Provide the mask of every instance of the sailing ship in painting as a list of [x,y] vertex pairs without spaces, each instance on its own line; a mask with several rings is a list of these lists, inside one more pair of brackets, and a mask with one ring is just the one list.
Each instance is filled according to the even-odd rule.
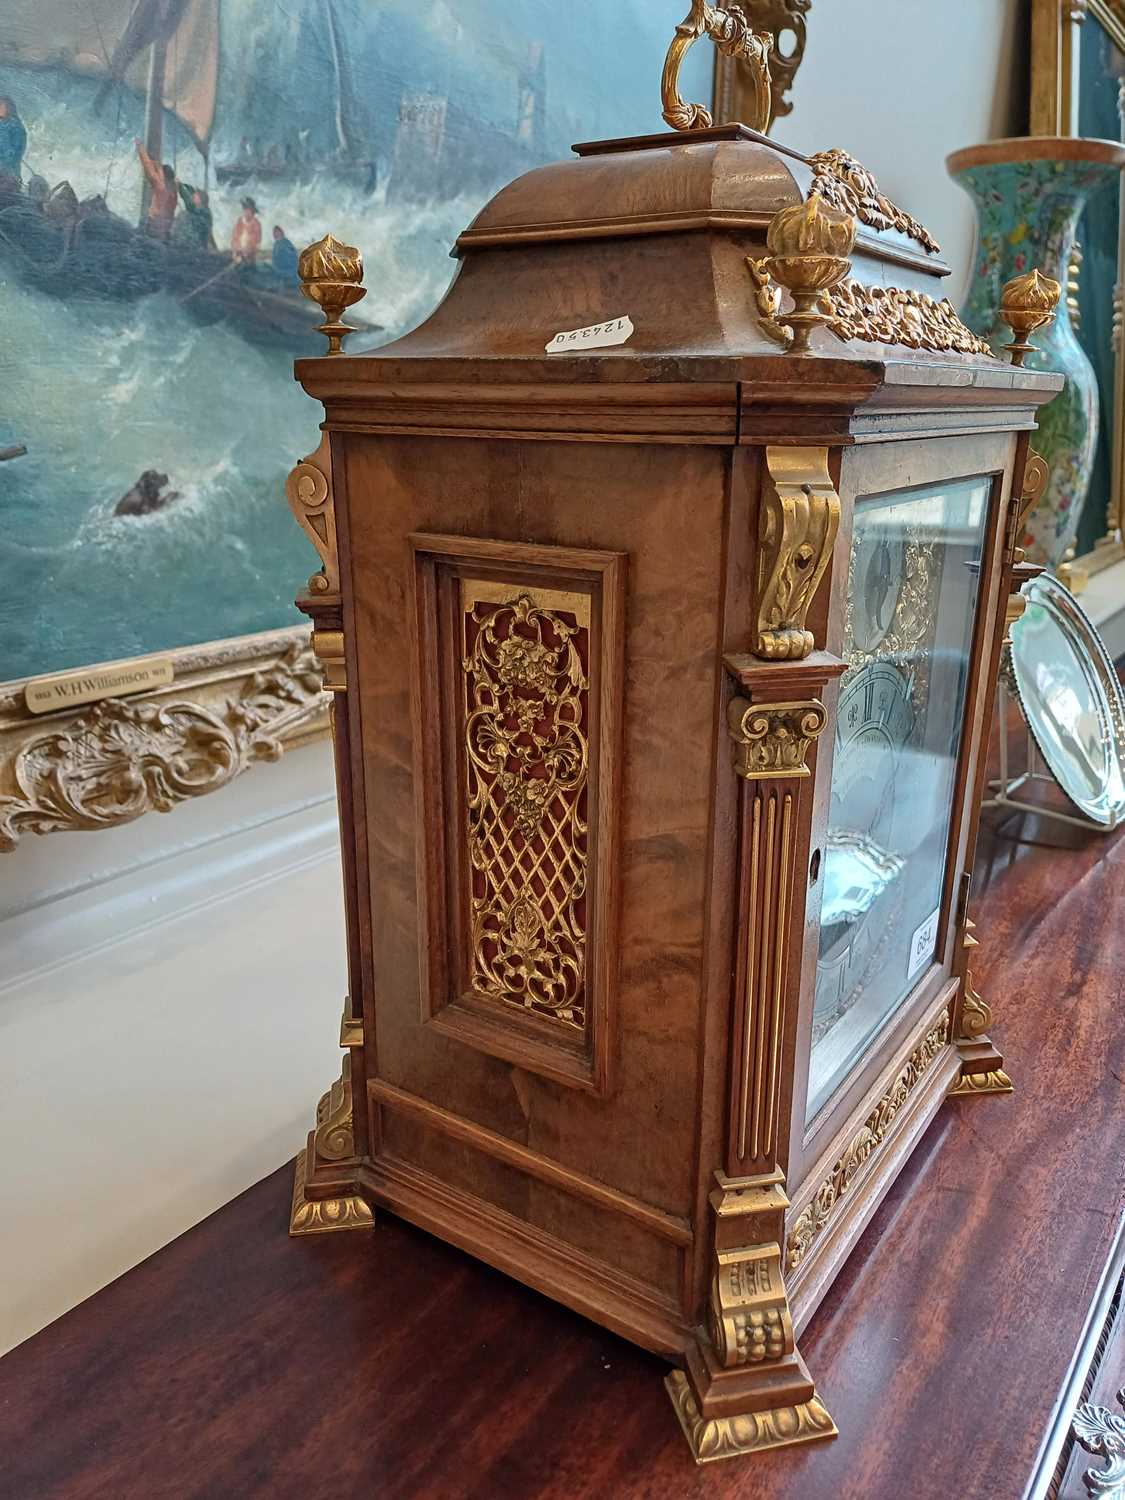
[[[23,171],[27,137],[14,100],[0,96],[0,257],[20,281],[50,295],[132,301],[161,292],[171,293],[197,323],[223,322],[251,341],[282,345],[294,353],[313,352],[318,310],[302,297],[296,275],[296,250],[280,226],[274,226],[268,261],[260,256],[262,229],[254,196],[244,195],[229,249],[221,250],[215,242],[208,185],[181,180],[163,154],[165,110],[185,129],[206,164],[215,114],[219,61],[219,0],[67,0],[45,47],[24,43],[13,60],[25,62],[33,49],[36,62],[103,79],[93,102],[94,113],[105,113],[118,87],[144,91],[144,139],[133,142],[144,186],[139,224],[130,223],[99,193],[80,201],[68,180],[50,184],[42,175]],[[306,162],[307,176],[319,169],[375,183],[375,163],[342,133],[338,157],[327,163]],[[337,117],[342,132],[348,115],[347,78],[333,0],[323,0],[337,63]],[[247,182],[258,171],[220,172],[220,180]],[[42,4],[35,0],[37,36],[46,34]],[[31,26],[10,33],[27,39]]]
[[[308,351],[318,312],[299,294],[294,246],[280,225],[273,228],[268,261],[259,254],[262,230],[253,190],[330,180],[370,196],[383,183],[385,204],[416,204],[489,189],[543,161],[546,152],[544,48],[533,43],[516,67],[515,129],[485,124],[437,91],[403,90],[393,138],[382,173],[371,138],[362,132],[346,42],[334,0],[319,0],[328,47],[332,96],[327,102],[337,140],[329,153],[310,150],[307,129],[264,143],[243,136],[234,157],[214,164],[219,189],[246,191],[230,248],[216,246],[212,225],[209,146],[216,115],[220,69],[220,0],[10,0],[25,12],[0,40],[0,61],[30,62],[101,80],[92,109],[104,118],[120,88],[145,97],[143,138],[136,141],[137,172],[145,179],[140,223],[131,223],[100,193],[80,200],[67,180],[51,184],[40,173],[25,173],[17,105],[0,97],[0,258],[22,282],[52,296],[134,299],[170,292],[197,323],[225,322],[251,341],[284,345],[293,355]],[[203,159],[203,182],[183,181],[163,155],[166,111],[183,128]],[[359,328],[377,332],[379,326],[359,320]]]
[[[291,589],[312,563],[278,496],[296,454],[315,441],[315,418],[292,376],[293,357],[323,351],[318,309],[299,293],[296,250],[330,230],[365,249],[372,321],[349,345],[354,352],[415,325],[438,302],[455,268],[447,252],[458,234],[502,183],[556,156],[603,124],[619,134],[631,110],[589,65],[589,44],[551,0],[458,0],[456,11],[411,0],[0,0],[0,289],[8,358],[0,423],[0,579],[19,577],[19,588],[0,589],[0,680],[296,623]],[[629,14],[605,11],[599,57],[639,27],[664,44],[643,0],[621,0]]]

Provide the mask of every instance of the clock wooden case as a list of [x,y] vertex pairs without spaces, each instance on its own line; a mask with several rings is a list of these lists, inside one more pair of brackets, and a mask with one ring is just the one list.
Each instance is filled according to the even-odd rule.
[[[374,1208],[397,1213],[676,1364],[668,1389],[698,1460],[831,1436],[835,1429],[798,1350],[799,1333],[945,1096],[981,1095],[982,1127],[1003,1136],[1006,1076],[971,976],[970,878],[988,723],[1024,504],[1029,432],[1060,381],[998,361],[940,298],[945,269],[932,238],[841,152],[806,159],[737,124],[587,145],[503,189],[459,239],[452,289],[425,325],[376,353],[301,361],[297,378],[325,409],[322,445],[290,476],[289,499],[324,560],[302,600],[333,697],[350,973],[340,1038],[347,1057],[297,1166],[293,1232],[370,1225]],[[330,240],[307,251],[301,269],[334,334],[360,275],[356,254]],[[1051,299],[1040,282],[1009,299],[1027,329]]]

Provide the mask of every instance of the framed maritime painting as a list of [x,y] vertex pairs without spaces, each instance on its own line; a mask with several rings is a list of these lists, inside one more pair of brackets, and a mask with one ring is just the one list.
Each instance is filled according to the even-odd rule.
[[[294,357],[319,351],[318,310],[299,293],[296,252],[331,227],[364,250],[369,291],[349,353],[393,338],[428,314],[451,278],[450,245],[491,194],[518,173],[567,153],[572,142],[662,124],[649,80],[659,68],[673,16],[656,0],[560,7],[555,0],[468,0],[419,6],[408,0],[4,0],[0,53],[0,512],[0,849],[12,850],[26,832],[105,828],[224,785],[248,766],[325,729],[320,683],[292,599],[317,561],[283,502],[285,474],[316,442],[316,413],[291,378]],[[690,82],[699,100],[712,96],[702,57]]]

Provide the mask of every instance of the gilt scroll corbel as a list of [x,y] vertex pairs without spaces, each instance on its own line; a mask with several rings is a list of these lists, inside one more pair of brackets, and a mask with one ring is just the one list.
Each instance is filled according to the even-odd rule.
[[807,613],[830,560],[840,522],[840,501],[828,469],[828,449],[821,447],[768,447],[766,453],[759,517],[759,544],[754,655],[767,660],[794,660],[807,658],[813,650],[814,636],[806,625]]
[[346,691],[344,640],[339,612],[340,582],[329,436],[324,431],[318,449],[294,467],[286,480],[286,495],[292,512],[320,556],[323,567],[309,578],[306,595],[296,602],[314,621],[311,644],[321,666],[326,687],[335,694]]
[[332,492],[332,475],[329,436],[323,431],[320,443],[315,451],[296,465],[286,479],[286,496],[293,514],[321,558],[322,568],[309,578],[308,593],[314,598],[327,600],[339,594],[340,585],[336,528]]

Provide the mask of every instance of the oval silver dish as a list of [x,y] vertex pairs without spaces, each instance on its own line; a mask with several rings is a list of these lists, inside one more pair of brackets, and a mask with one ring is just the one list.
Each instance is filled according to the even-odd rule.
[[1010,667],[1017,698],[1040,755],[1063,793],[1089,820],[1106,829],[1115,828],[1125,814],[1125,700],[1118,677],[1095,627],[1072,594],[1050,574],[1043,574],[1023,585],[1026,611],[1011,627]]

